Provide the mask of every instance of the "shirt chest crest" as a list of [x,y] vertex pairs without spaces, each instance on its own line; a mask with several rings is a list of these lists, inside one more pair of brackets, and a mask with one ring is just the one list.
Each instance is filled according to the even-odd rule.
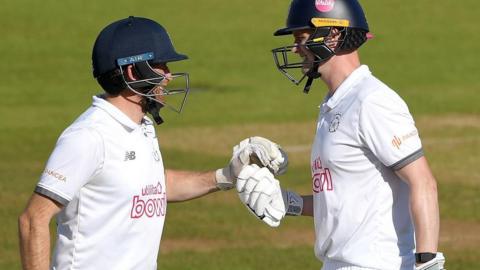
[[323,134],[325,136],[329,136],[333,135],[344,125],[344,121],[343,112],[330,112],[322,115],[320,123],[320,128],[319,133]]

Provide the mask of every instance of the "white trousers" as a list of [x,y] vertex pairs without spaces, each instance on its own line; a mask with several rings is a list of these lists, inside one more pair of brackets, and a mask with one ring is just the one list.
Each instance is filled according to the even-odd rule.
[[324,262],[321,270],[379,270],[377,269],[360,267],[352,265],[348,263],[332,261],[328,261]]

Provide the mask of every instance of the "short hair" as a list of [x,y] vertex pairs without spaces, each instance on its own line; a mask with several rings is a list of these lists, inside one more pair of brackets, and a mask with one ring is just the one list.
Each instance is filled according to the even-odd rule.
[[97,77],[97,81],[104,90],[107,93],[111,95],[116,95],[120,94],[120,92],[128,88],[125,82],[121,71],[118,68],[113,70],[102,74]]

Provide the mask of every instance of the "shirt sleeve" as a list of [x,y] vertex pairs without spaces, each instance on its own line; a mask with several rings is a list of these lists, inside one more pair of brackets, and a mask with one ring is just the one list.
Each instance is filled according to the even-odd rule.
[[101,170],[103,163],[103,158],[104,152],[103,141],[100,135],[92,129],[86,128],[79,128],[81,129],[67,130],[60,136],[54,149],[48,160],[45,168],[35,189],[35,192],[48,197],[58,202],[63,205],[67,205],[85,184],[96,174]]
[[386,90],[379,90],[366,97],[362,104],[359,122],[359,133],[360,139],[366,146],[385,166],[390,167],[396,170],[400,169],[424,155],[423,152],[421,141],[413,119],[406,104],[394,91],[385,89]]

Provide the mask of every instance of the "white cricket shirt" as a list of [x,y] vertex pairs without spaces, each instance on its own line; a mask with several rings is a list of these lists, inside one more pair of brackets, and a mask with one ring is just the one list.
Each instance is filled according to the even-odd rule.
[[141,125],[134,122],[116,107],[102,98],[93,96],[93,105],[62,133],[49,159],[35,191],[56,201],[65,206],[57,216],[57,240],[52,262],[52,269],[157,269],[156,264],[165,217],[167,201],[163,163],[152,121],[145,117]]
[[311,164],[313,188],[315,230],[316,234],[315,255],[324,262],[324,269],[401,269],[414,269],[414,231],[409,212],[409,187],[393,172],[423,156],[422,145],[412,117],[405,102],[392,90],[372,75],[367,66],[360,66],[341,84],[331,97],[326,97],[322,105],[311,155]]

